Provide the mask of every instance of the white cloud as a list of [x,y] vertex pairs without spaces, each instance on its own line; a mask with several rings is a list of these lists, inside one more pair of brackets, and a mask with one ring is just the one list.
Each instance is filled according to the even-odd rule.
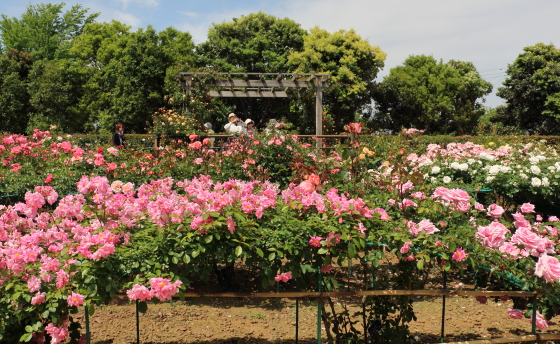
[[114,19],[124,23],[131,26],[133,30],[139,27],[140,27],[141,21],[141,20],[132,14],[115,10],[113,10],[112,13],[111,19]]
[[[407,0],[384,1],[376,0],[347,0],[343,2],[331,0],[296,1],[290,0],[271,14],[293,19],[307,29],[317,25],[330,31],[353,28],[373,45],[377,45],[388,54],[385,69],[379,76],[387,75],[390,68],[400,65],[410,55],[432,55],[437,59],[449,60],[454,59],[473,62],[479,70],[486,70],[506,67],[522,52],[522,48],[542,41],[548,43],[557,38],[560,30],[560,23],[555,17],[560,10],[560,2],[549,0],[536,3],[520,0],[475,0],[467,1],[427,0],[423,1]],[[494,97],[488,101],[496,105],[500,103],[499,99]],[[500,80],[493,75],[492,83]]]
[[160,4],[158,0],[117,0],[118,2],[122,4],[122,9],[127,9],[130,4],[135,4],[144,6],[149,7],[156,7]]

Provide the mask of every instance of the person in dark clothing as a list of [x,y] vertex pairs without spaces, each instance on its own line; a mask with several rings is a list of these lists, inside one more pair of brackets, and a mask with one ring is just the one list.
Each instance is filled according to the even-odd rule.
[[125,141],[123,125],[119,122],[116,126],[115,131],[113,134],[112,138],[112,142],[114,146],[119,147],[124,147],[124,143]]

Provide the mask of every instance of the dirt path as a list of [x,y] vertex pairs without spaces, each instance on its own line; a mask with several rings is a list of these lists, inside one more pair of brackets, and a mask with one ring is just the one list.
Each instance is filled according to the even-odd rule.
[[[234,343],[255,343],[262,344],[295,343],[295,300],[282,299],[278,309],[274,300],[226,299],[212,299],[204,298],[182,302],[150,304],[148,312],[140,317],[141,343],[200,343],[211,344]],[[446,322],[446,341],[484,339],[529,334],[531,330],[531,323],[526,319],[510,319],[506,311],[508,307],[513,307],[511,302],[489,302],[485,305],[480,304],[473,298],[455,296],[447,299]],[[134,343],[136,339],[135,314],[133,305],[126,302],[120,305],[111,305],[97,310],[91,318],[92,343],[110,343],[117,344]],[[415,308],[418,321],[410,323],[410,330],[417,338],[418,343],[432,343],[439,342],[441,327],[441,298],[431,298],[417,297]],[[299,315],[299,343],[316,343],[317,323],[317,307],[315,302],[301,301]],[[554,318],[545,333],[560,333],[559,318]],[[79,315],[79,320],[83,323],[83,315]]]

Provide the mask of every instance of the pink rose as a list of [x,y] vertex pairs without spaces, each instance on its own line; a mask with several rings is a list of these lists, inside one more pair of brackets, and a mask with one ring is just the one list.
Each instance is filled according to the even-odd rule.
[[[539,329],[544,330],[548,328],[548,322],[537,310],[536,315],[536,327]],[[529,320],[530,323],[532,323],[532,315],[531,318]]]
[[485,210],[484,206],[480,203],[476,202],[475,205],[475,209],[479,211],[483,211]]
[[506,235],[509,231],[504,225],[499,222],[491,222],[488,226],[484,227],[482,226],[477,229],[476,237],[481,243],[485,248],[492,249],[496,249],[503,245],[506,239]]
[[72,292],[70,296],[68,296],[67,301],[68,305],[71,306],[80,306],[84,304],[84,296],[78,293]]
[[134,285],[132,289],[127,291],[126,293],[130,301],[137,300],[144,301],[149,300],[153,297],[150,291],[147,287],[137,284],[135,285]]
[[452,256],[452,259],[458,262],[460,262],[464,260],[468,257],[467,253],[464,251],[462,247],[456,249]]
[[496,204],[493,204],[488,207],[488,211],[487,214],[492,217],[496,218],[500,218],[503,214],[504,213],[504,209],[500,206]]
[[535,269],[535,275],[544,278],[547,282],[560,281],[560,263],[556,257],[548,256],[546,253],[541,256],[536,264]]
[[523,227],[519,227],[516,231],[514,235],[512,236],[510,241],[514,244],[520,244],[525,246],[525,249],[532,250],[536,250],[539,246],[541,239],[542,238],[533,232],[529,228]]
[[321,241],[324,239],[321,237],[317,236],[315,237],[311,237],[309,241],[309,244],[312,246],[317,247],[321,247]]
[[299,186],[305,193],[313,193],[315,190],[315,186],[311,181],[307,180],[306,180],[302,182],[301,182]]
[[557,216],[551,216],[548,218],[548,222],[559,222],[560,220]]
[[520,309],[516,309],[508,308],[507,311],[510,317],[514,319],[520,319],[524,318],[524,311]]
[[406,241],[400,249],[400,253],[403,254],[407,253],[412,245],[412,242],[410,241],[407,242]]
[[534,213],[535,206],[532,204],[528,203],[524,203],[521,207],[520,209],[522,213]]
[[32,297],[31,302],[32,305],[37,305],[45,303],[46,299],[46,293],[44,292],[40,293],[36,293],[35,296]]
[[275,277],[275,281],[277,282],[284,281],[282,282],[287,282],[292,278],[292,274],[290,272],[286,272],[286,273],[279,274]]

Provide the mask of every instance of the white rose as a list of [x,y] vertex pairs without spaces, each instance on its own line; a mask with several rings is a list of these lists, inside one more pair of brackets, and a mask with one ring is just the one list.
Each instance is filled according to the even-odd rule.
[[530,165],[531,164],[536,164],[540,162],[538,161],[540,161],[538,157],[533,156],[529,158]]
[[542,180],[542,186],[547,187],[550,185],[549,180],[547,177],[543,177]]
[[541,169],[537,166],[536,165],[532,165],[530,169],[532,173],[537,175],[541,173]]
[[454,170],[460,169],[460,164],[457,162],[452,162],[450,165],[451,168],[456,169]]
[[447,176],[444,176],[443,178],[443,182],[447,184],[451,182],[452,181],[451,177]]
[[433,166],[431,172],[433,174],[438,174],[441,170],[442,169],[438,166]]
[[534,187],[540,187],[542,185],[542,181],[538,178],[535,177],[531,179],[531,185]]
[[524,179],[528,179],[528,176],[526,174],[522,173],[520,173],[520,177]]
[[494,180],[495,176],[487,176],[486,181],[488,183],[492,182]]

